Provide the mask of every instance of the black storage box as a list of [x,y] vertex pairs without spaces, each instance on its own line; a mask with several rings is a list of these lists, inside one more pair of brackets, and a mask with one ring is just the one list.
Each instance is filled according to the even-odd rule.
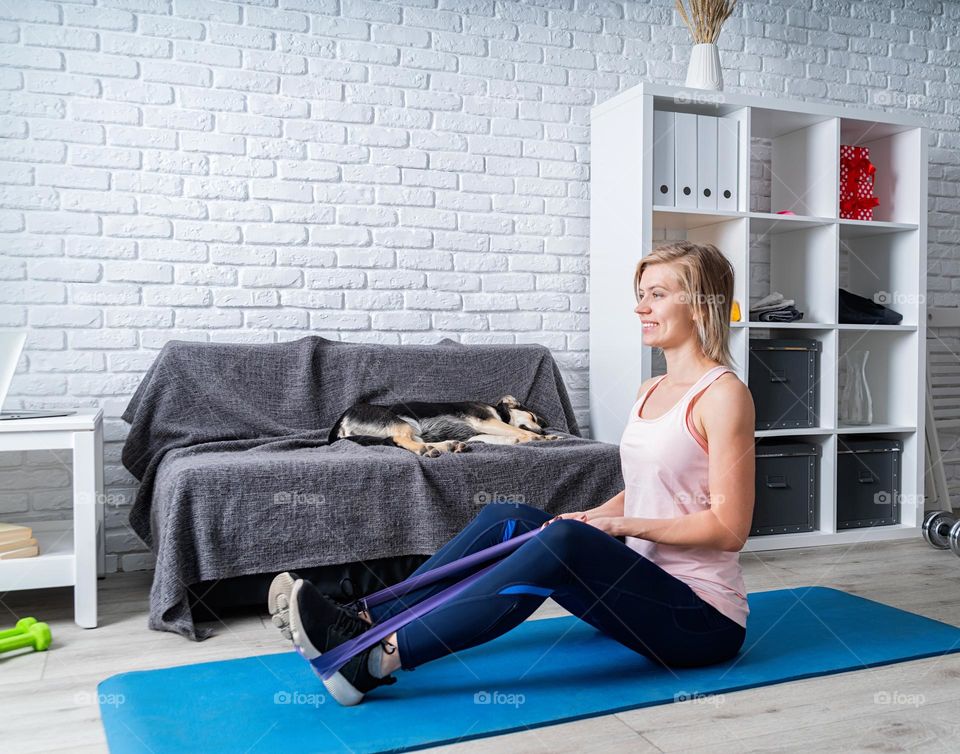
[[794,339],[750,339],[749,344],[750,354],[748,374],[748,386],[754,399],[756,418],[756,429],[805,428],[819,426],[818,407],[818,368],[821,343],[815,339],[798,338]]
[[777,441],[773,442],[758,441],[755,445],[756,464],[755,504],[750,536],[814,531],[817,527],[820,446],[814,443]]
[[900,483],[900,469],[902,446],[901,440],[864,436],[846,436],[838,438],[837,465],[837,529],[890,525],[899,523]]

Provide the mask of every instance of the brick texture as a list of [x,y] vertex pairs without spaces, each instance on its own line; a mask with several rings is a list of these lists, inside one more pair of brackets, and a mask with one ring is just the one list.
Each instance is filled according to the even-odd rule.
[[[149,568],[152,560],[124,526],[135,483],[118,461],[127,426],[119,418],[139,378],[168,339],[257,342],[290,340],[310,334],[376,343],[421,343],[448,337],[467,343],[542,343],[553,349],[564,371],[580,421],[587,430],[589,108],[642,80],[683,82],[691,42],[669,0],[638,2],[607,0],[265,0],[230,2],[211,0],[31,0],[0,4],[0,325],[29,330],[28,348],[12,387],[10,407],[101,406],[105,412],[109,569]],[[960,3],[892,0],[863,3],[792,0],[741,4],[719,39],[726,86],[731,91],[917,111],[930,124],[930,305],[955,307],[960,284],[958,203],[960,59],[955,46]],[[63,517],[70,506],[69,458],[50,453],[0,454],[0,518],[15,520]],[[956,438],[944,437],[951,482],[960,484]],[[956,330],[931,334],[960,353]],[[770,180],[760,166],[753,180]]]

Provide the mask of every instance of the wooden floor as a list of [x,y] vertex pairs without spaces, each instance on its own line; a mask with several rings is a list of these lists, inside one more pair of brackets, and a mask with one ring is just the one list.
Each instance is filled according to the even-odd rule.
[[[459,754],[508,751],[539,752],[682,751],[686,752],[793,751],[905,751],[960,752],[960,653],[943,658],[924,660],[726,694],[713,698],[675,703],[440,747],[432,751]],[[72,622],[72,590],[58,589],[0,594],[0,626],[10,627],[18,617],[32,615],[51,624],[56,642],[49,652],[0,655],[0,750],[23,754],[42,751],[97,752],[106,750],[96,697],[96,683],[114,673],[289,650],[265,614],[226,619],[215,637],[200,643],[145,628],[151,573],[114,574],[100,583],[101,625],[97,630],[81,630]],[[741,559],[749,592],[807,585],[829,586],[960,626],[960,560],[948,552],[934,551],[919,539],[903,542],[742,554]],[[549,600],[530,620],[565,614]],[[886,694],[900,703],[878,703],[876,694]]]

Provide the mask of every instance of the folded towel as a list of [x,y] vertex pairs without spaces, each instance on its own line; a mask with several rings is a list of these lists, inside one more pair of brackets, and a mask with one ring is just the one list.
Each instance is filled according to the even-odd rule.
[[782,304],[784,298],[783,294],[777,291],[773,291],[768,295],[762,298],[758,301],[754,303],[753,308],[762,308],[768,305],[773,304],[777,305]]
[[771,311],[794,305],[795,301],[791,299],[784,298],[783,294],[778,291],[774,291],[753,304],[749,310],[751,314],[758,314],[764,311]]

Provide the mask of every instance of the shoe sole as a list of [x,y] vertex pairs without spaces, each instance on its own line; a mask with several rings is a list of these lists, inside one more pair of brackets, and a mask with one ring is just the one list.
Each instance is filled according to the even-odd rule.
[[[299,613],[298,604],[299,591],[303,583],[302,579],[295,582],[289,598],[289,625],[295,650],[308,661],[321,657],[321,653],[310,641]],[[339,703],[344,706],[354,706],[364,699],[364,694],[356,689],[341,673],[337,672],[328,679],[324,679],[311,662],[311,669],[323,683],[330,695]]]
[[292,641],[289,625],[289,608],[291,595],[295,582],[294,577],[288,572],[283,572],[276,576],[271,582],[268,592],[267,605],[272,622],[286,639]]
[[[268,590],[268,609],[271,615],[275,614],[281,609],[287,609],[289,606],[289,597],[296,580],[290,572],[282,572],[273,579]],[[285,604],[280,604],[279,599],[281,596],[285,598]]]

